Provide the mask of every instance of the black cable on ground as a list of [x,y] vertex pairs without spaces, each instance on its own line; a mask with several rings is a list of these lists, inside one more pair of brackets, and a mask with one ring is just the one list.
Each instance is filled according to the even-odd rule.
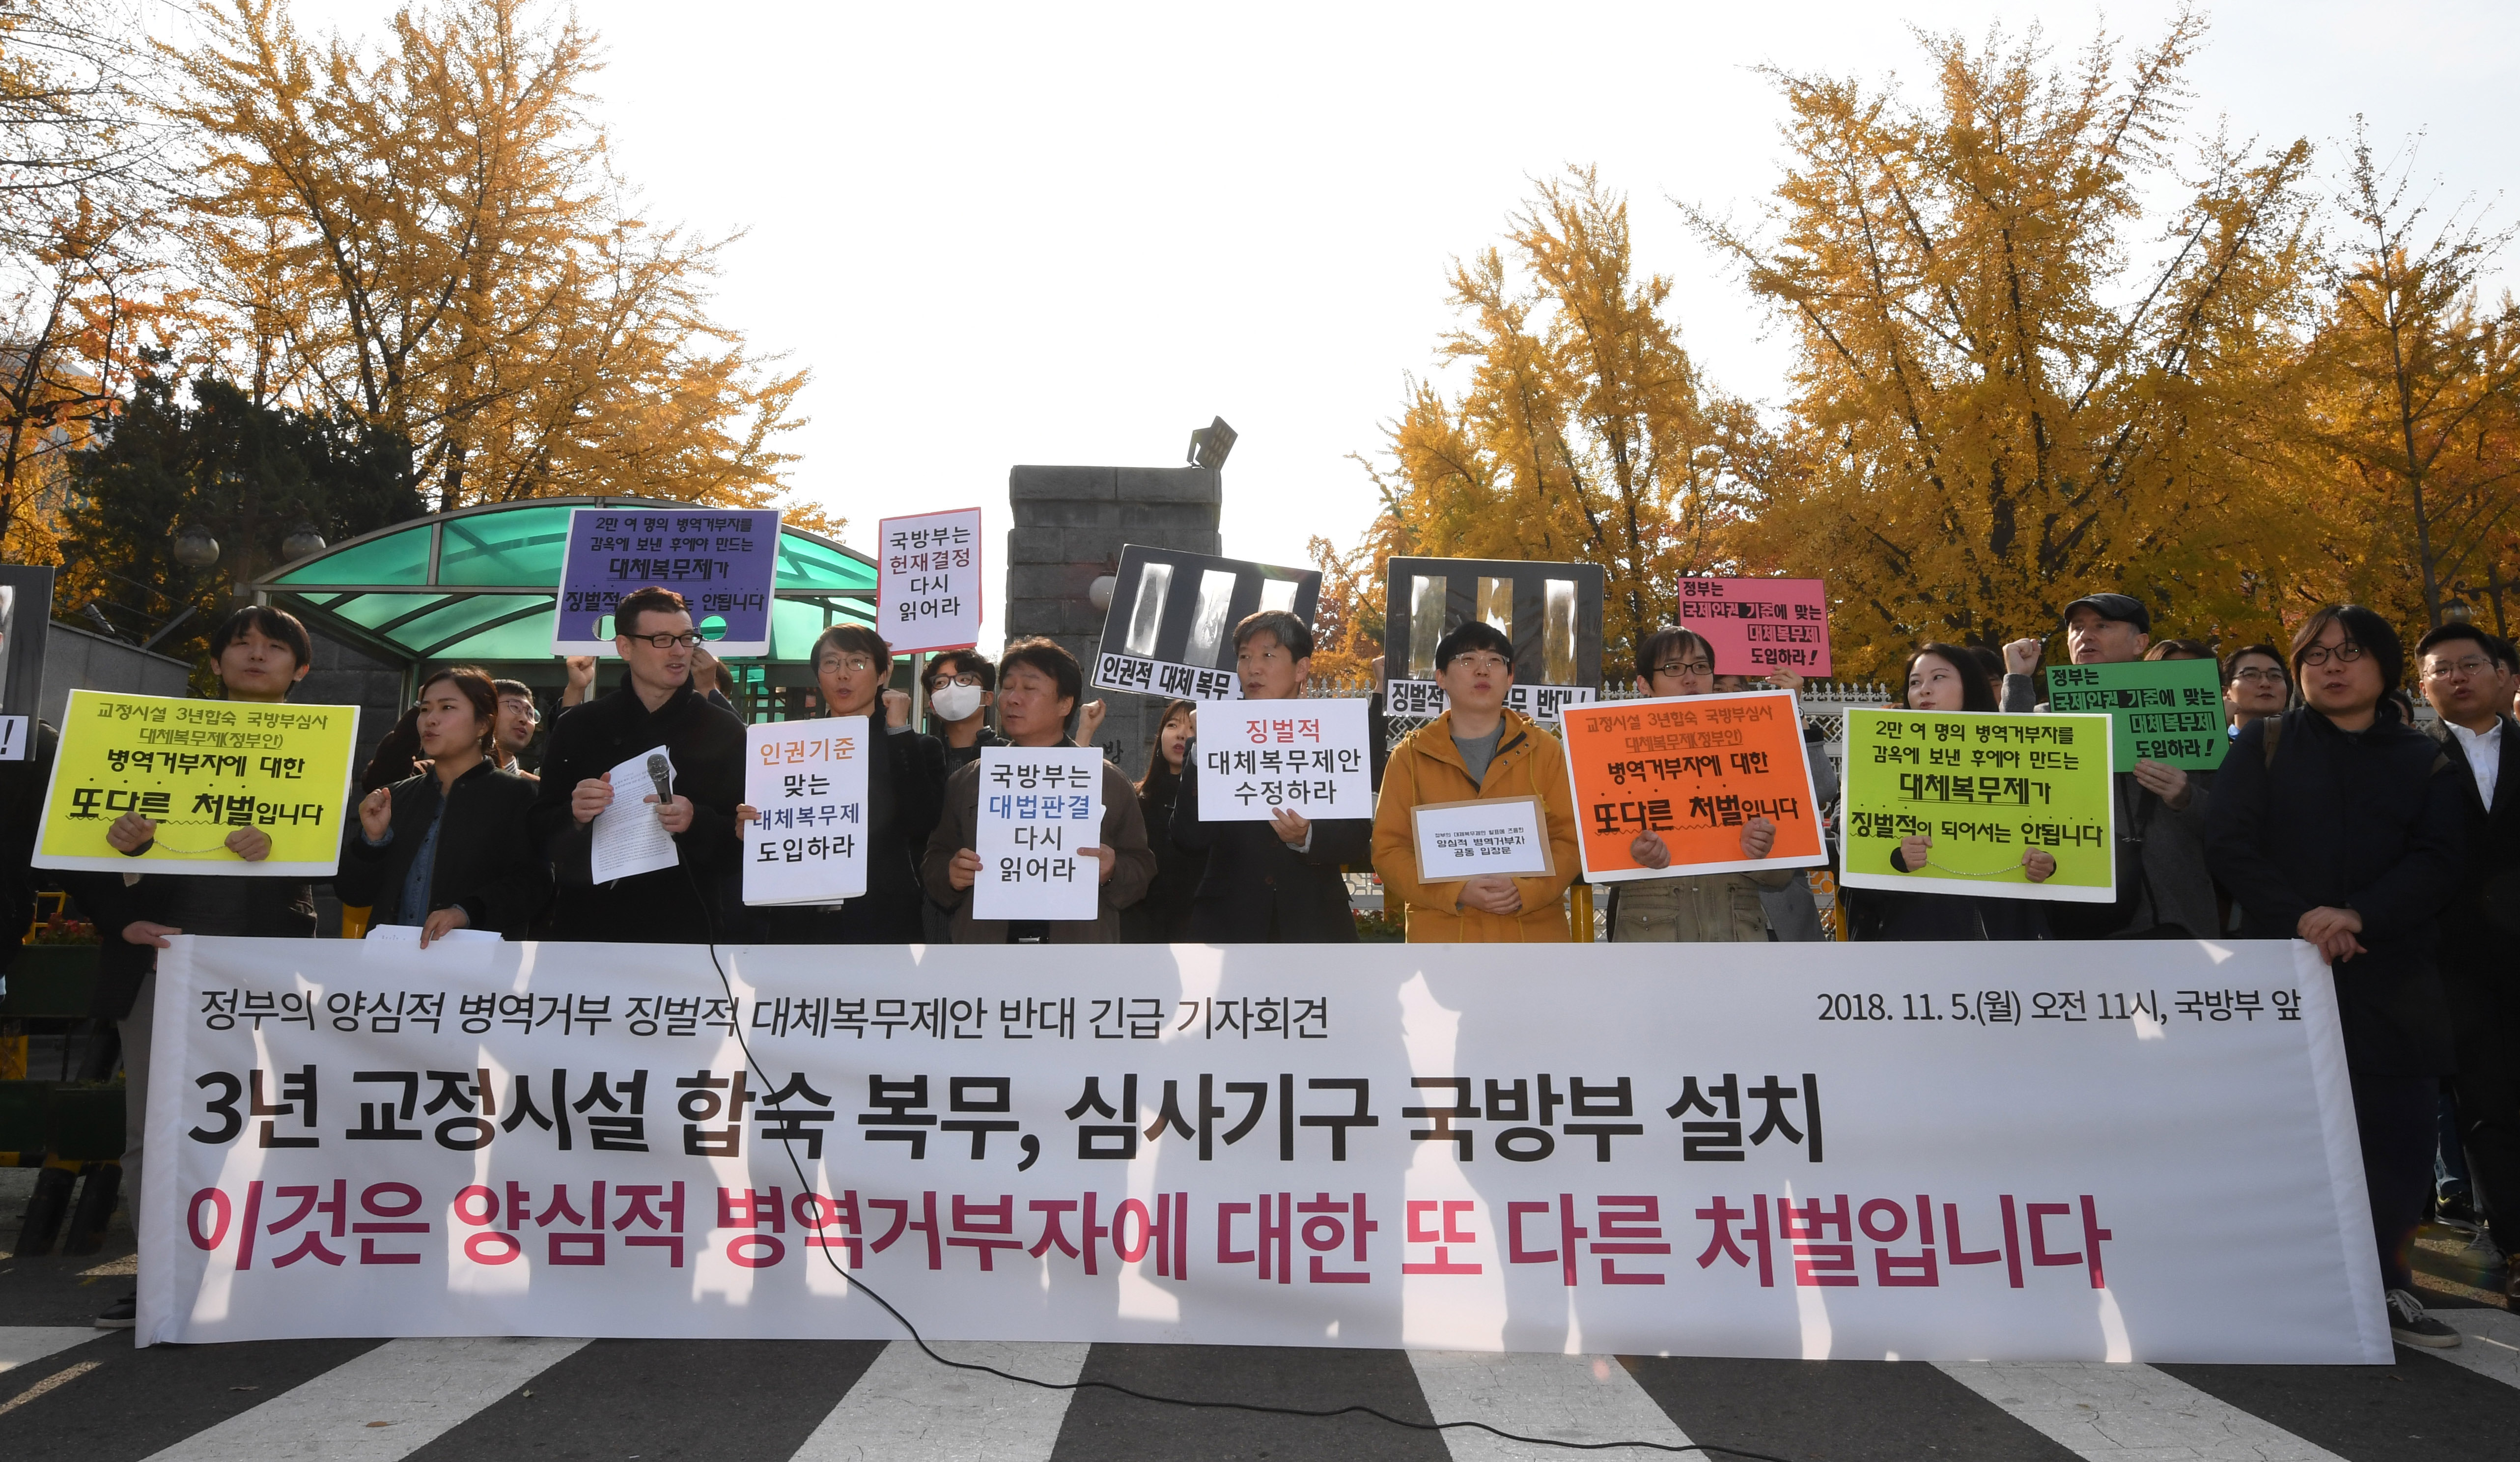
[[[1311,1409],[1263,1404],[1156,1395],[1099,1379],[1058,1383],[1017,1375],[987,1364],[951,1359],[936,1352],[907,1316],[865,1282],[842,1267],[827,1246],[821,1249],[826,1261],[852,1289],[869,1297],[899,1324],[929,1359],[948,1368],[984,1373],[1007,1381],[1050,1391],[1101,1390],[1149,1403],[1196,1409],[1224,1410],[1313,1419],[1330,1419],[1355,1413],[1404,1429],[1437,1434],[1456,1429],[1480,1431],[1506,1440],[1571,1450],[1612,1450],[1631,1448],[1671,1453],[1719,1453],[1755,1462],[1789,1462],[1770,1454],[1713,1443],[1671,1444],[1644,1440],[1581,1442],[1513,1434],[1480,1421],[1421,1423],[1400,1418],[1360,1403],[1332,1409]],[[687,867],[685,871],[710,930],[709,958],[731,1006],[735,1004],[731,981],[718,954],[714,911]],[[743,1020],[733,1022],[738,1044],[763,1090],[776,1093],[780,1087],[759,1065],[743,1035]],[[802,1193],[815,1191],[789,1142],[781,1140]]]

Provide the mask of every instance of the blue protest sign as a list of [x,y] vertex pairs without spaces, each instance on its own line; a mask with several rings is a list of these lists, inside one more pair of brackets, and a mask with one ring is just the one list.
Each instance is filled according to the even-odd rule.
[[555,618],[555,655],[613,655],[611,616],[621,597],[651,584],[676,590],[692,603],[695,621],[718,656],[767,655],[779,535],[779,512],[697,507],[661,509],[650,507],[581,508],[572,511]]

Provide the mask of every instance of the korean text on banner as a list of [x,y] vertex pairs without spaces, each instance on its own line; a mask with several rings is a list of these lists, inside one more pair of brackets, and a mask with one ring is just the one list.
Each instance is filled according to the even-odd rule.
[[[1587,881],[1600,883],[1696,873],[1816,866],[1826,861],[1795,699],[1788,691],[1613,703],[1565,708],[1563,736],[1580,826],[1580,845]],[[1775,845],[1766,859],[1744,858],[1740,831],[1753,816],[1765,816],[1778,826]],[[1647,830],[1659,835],[1671,853],[1668,869],[1643,868],[1629,852],[1633,842]]]
[[1825,677],[1832,672],[1824,579],[1687,576],[1678,580],[1679,624],[1704,636],[1715,652],[1714,672],[1761,677],[1783,670],[1809,677]]
[[1311,819],[1371,817],[1373,812],[1367,702],[1350,698],[1262,702],[1231,701],[1205,705],[1198,710],[1197,774],[1202,777],[1198,811],[1203,822],[1266,821],[1281,807]]
[[2330,981],[2308,946],[2270,942],[2043,943],[2034,959],[1957,960],[1951,946],[1811,944],[1602,945],[1540,969],[1524,945],[1308,945],[1294,961],[1199,946],[983,947],[727,948],[725,985],[703,948],[658,944],[431,945],[178,937],[159,958],[138,1288],[140,1345],[380,1334],[889,1339],[898,1326],[852,1282],[862,1279],[931,1336],[984,1340],[1956,1359],[2383,1363],[2391,1353]]
[[1412,808],[1413,831],[1421,882],[1431,883],[1458,881],[1484,876],[1554,876],[1544,804],[1538,797],[1516,797],[1420,804]]
[[[355,707],[276,705],[169,698],[73,690],[67,708],[32,866],[48,869],[131,872],[151,863],[181,863],[186,874],[328,877],[336,873],[351,776],[359,710]],[[106,830],[123,813],[136,813],[159,824],[155,843],[142,855],[127,858],[106,843]],[[272,840],[268,858],[248,863],[227,849],[225,840],[235,829],[257,827]]]
[[981,509],[974,508],[878,520],[878,631],[897,654],[969,648],[978,642],[982,612]]
[[649,584],[673,589],[691,603],[694,623],[719,657],[768,655],[780,535],[778,511],[739,509],[577,508],[571,512],[555,617],[554,654],[613,656],[611,617],[621,597]]
[[1317,609],[1322,573],[1189,552],[1125,544],[1117,566],[1100,641],[1086,670],[1089,683],[1098,688],[1213,703],[1240,699],[1233,629],[1254,612],[1282,611],[1310,625]]
[[594,818],[590,828],[590,877],[597,885],[677,865],[680,847],[661,822],[664,800],[672,795],[676,776],[668,750],[661,745],[611,767],[607,775],[613,794],[611,802]]
[[2131,772],[2138,759],[2150,759],[2191,771],[2219,768],[2230,745],[2218,665],[2212,659],[2047,667],[2051,712],[2104,713],[2111,717],[2114,770]]
[[[2093,715],[2024,715],[1851,708],[1846,713],[1845,792],[1842,806],[1842,885],[1851,888],[2108,903],[2116,897],[2109,717]],[[1898,873],[1890,858],[1904,839],[1919,834],[1932,839],[1930,866],[1922,872]],[[2057,871],[2042,884],[2028,881],[2021,859],[2032,848],[2052,854]]]
[[1078,849],[1100,845],[1102,813],[1101,754],[1092,748],[987,747],[981,753],[974,849],[983,864],[972,890],[974,919],[1089,921],[1098,917],[1101,882],[1099,861]]
[[868,757],[873,754],[867,715],[755,724],[746,728],[745,800],[761,817],[743,828],[743,900],[747,905],[828,904],[863,895],[867,887],[865,813]]

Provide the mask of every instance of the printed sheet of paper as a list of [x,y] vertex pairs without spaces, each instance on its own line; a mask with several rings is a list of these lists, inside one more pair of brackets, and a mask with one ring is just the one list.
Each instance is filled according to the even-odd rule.
[[1099,845],[1102,834],[1102,756],[1094,748],[982,748],[974,847],[983,865],[973,889],[973,917],[985,920],[1093,920],[1099,913],[1100,870],[1098,860],[1077,850]]
[[743,901],[749,905],[831,904],[865,894],[868,877],[864,828],[868,757],[874,754],[869,717],[864,715],[756,724],[746,727],[745,802],[763,815],[742,829]]
[[[1792,693],[1774,691],[1613,703],[1572,708],[1564,712],[1563,737],[1579,822],[1579,844],[1588,882],[1601,883],[1690,874],[1817,866],[1826,862],[1800,719]],[[1751,818],[1764,816],[1777,825],[1776,842],[1768,858],[1743,856],[1740,832]],[[1667,869],[1638,865],[1630,850],[1638,836],[1649,831],[1659,836],[1671,854]]]
[[[1847,726],[1841,883],[1849,888],[2108,903],[2116,898],[2109,717],[2097,715],[2022,715],[1849,708]],[[1933,840],[1926,868],[1899,873],[1890,860],[1904,839],[1921,834]],[[2052,854],[2057,871],[2044,883],[2030,883],[2021,861],[2033,847]]]
[[878,629],[897,655],[971,647],[978,639],[982,616],[981,509],[968,509],[881,519],[878,524]]
[[1784,669],[1808,677],[1827,677],[1832,669],[1824,579],[1803,578],[1684,576],[1678,583],[1679,625],[1701,634],[1715,651],[1714,672],[1761,678]]
[[614,797],[609,806],[596,817],[591,826],[591,878],[598,884],[677,865],[679,848],[660,821],[661,803],[644,800],[656,794],[651,767],[651,757],[662,757],[670,788],[673,776],[669,752],[662,745],[614,766],[608,774]]
[[1350,698],[1261,702],[1234,701],[1207,705],[1198,709],[1197,763],[1199,819],[1207,822],[1269,821],[1274,809],[1283,807],[1310,819],[1370,817],[1373,811],[1367,701]]
[[1428,883],[1459,881],[1487,875],[1545,876],[1554,872],[1543,804],[1537,797],[1519,797],[1426,804],[1411,809],[1420,879]]
[[2187,770],[2211,770],[2220,767],[2229,744],[2218,663],[2210,659],[2086,665],[2051,665],[2047,671],[2051,712],[2107,713],[2113,720],[2113,764],[2116,771],[2132,771],[2138,759],[2151,759]]

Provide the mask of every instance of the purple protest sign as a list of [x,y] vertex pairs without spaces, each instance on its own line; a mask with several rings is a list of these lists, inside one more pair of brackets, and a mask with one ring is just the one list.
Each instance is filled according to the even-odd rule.
[[1679,625],[1704,635],[1715,653],[1715,673],[1763,677],[1784,669],[1808,677],[1826,677],[1832,670],[1823,580],[1816,578],[1766,578],[1688,576],[1679,580]]
[[718,656],[767,655],[781,516],[778,512],[693,507],[580,508],[572,510],[555,619],[555,655],[613,655],[611,614],[623,596],[651,584],[676,590],[692,603],[695,621]]

